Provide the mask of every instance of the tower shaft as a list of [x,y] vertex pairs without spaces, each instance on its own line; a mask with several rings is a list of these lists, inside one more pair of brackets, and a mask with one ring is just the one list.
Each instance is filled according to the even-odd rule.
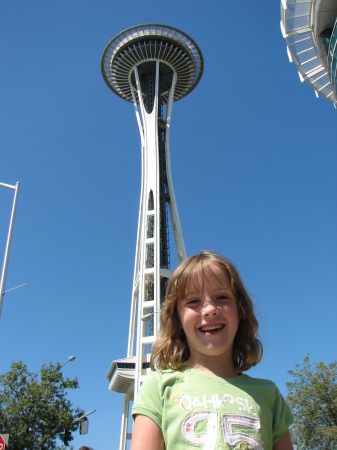
[[[169,134],[174,90],[176,75],[173,75],[166,111],[165,120],[162,116],[159,93],[160,63],[158,59],[155,63],[155,72],[145,84],[147,92],[142,92],[142,86],[137,67],[134,70],[138,97],[140,101],[138,107],[135,95],[132,90],[136,116],[140,133],[142,152],[142,169],[141,192],[135,261],[132,293],[128,348],[127,358],[135,360],[134,382],[124,401],[124,410],[129,412],[129,402],[135,399],[145,375],[149,370],[149,364],[151,347],[159,330],[159,312],[165,296],[167,282],[171,274],[169,266],[168,206],[171,213],[171,220],[179,264],[186,256],[186,252],[172,183],[169,148]],[[121,449],[125,449],[127,420],[121,430]]]
[[[169,154],[167,159],[165,150],[169,148],[168,139],[169,134],[165,130],[170,128],[170,116],[162,120],[159,95],[159,72],[160,62],[156,60],[153,88],[153,95],[143,95],[138,70],[134,67],[138,97],[140,101],[140,113],[134,96],[134,103],[140,134],[142,146],[142,183],[139,218],[132,297],[132,311],[130,321],[128,353],[128,357],[136,356],[134,394],[136,396],[148,366],[150,353],[150,347],[153,343],[159,329],[159,311],[165,295],[167,281],[171,273],[169,269],[168,218],[167,203],[175,210],[175,214],[171,217],[179,262],[186,257],[186,253],[172,184],[168,182],[167,172],[170,173]],[[171,112],[173,97],[170,92],[167,112]],[[173,95],[175,80],[174,75],[171,90]]]

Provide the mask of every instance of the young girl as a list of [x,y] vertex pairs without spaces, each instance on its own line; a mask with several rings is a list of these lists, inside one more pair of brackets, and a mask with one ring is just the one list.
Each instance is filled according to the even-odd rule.
[[242,373],[261,361],[263,347],[257,338],[258,323],[253,311],[253,305],[238,272],[231,262],[215,253],[205,251],[187,259],[175,270],[168,283],[166,299],[161,312],[161,328],[153,348],[151,358],[152,372],[146,377],[134,404],[132,412],[134,423],[131,450],[170,450],[193,449],[214,450],[218,449],[253,450],[293,450],[288,429],[293,420],[291,412],[274,383],[267,380],[252,378]]

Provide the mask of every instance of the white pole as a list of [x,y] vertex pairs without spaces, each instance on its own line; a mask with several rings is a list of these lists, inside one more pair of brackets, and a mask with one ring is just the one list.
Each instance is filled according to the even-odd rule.
[[5,291],[5,285],[7,270],[9,256],[12,234],[15,214],[18,194],[19,188],[19,182],[17,182],[15,186],[8,185],[0,182],[0,185],[15,190],[11,216],[10,221],[8,234],[2,271],[0,286],[0,317],[1,319],[2,304]]

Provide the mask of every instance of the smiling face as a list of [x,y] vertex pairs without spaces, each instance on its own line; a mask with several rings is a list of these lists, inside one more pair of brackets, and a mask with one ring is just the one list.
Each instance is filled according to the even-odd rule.
[[224,367],[234,368],[232,357],[232,353],[233,343],[238,329],[239,321],[237,302],[231,287],[230,277],[225,269],[216,263],[211,263],[206,270],[201,273],[202,279],[195,283],[189,282],[186,288],[186,293],[183,299],[178,302],[178,314],[183,329],[185,333],[190,352],[190,357],[188,363],[190,367],[202,366],[207,367],[211,361],[213,363],[217,362]]

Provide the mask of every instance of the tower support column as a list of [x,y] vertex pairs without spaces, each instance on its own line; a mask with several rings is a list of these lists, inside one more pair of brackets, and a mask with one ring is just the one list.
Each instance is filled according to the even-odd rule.
[[158,102],[159,80],[159,61],[156,61],[153,107],[151,112],[146,111],[137,67],[134,68],[138,97],[140,101],[141,122],[139,124],[143,143],[142,154],[143,158],[142,165],[142,190],[140,224],[140,232],[136,248],[136,261],[134,285],[137,289],[133,294],[133,301],[137,301],[137,319],[130,326],[129,336],[137,336],[135,341],[129,343],[129,348],[136,346],[136,352],[134,398],[136,397],[141,383],[146,371],[143,367],[144,363],[148,363],[150,348],[154,341],[158,327],[157,313],[160,309],[160,254],[159,250],[160,234],[160,210],[159,197],[160,191],[159,168],[158,133]]

